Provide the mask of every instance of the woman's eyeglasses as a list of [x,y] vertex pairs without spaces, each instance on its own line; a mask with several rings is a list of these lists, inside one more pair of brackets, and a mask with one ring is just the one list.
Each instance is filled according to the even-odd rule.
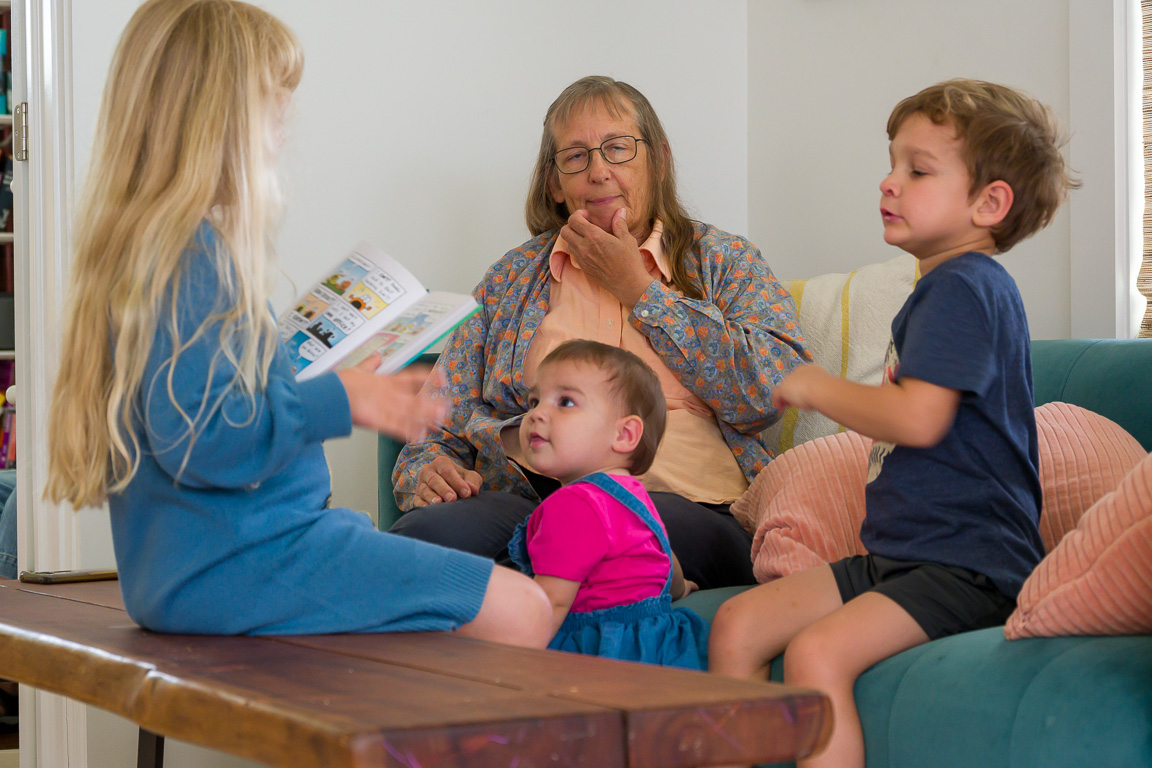
[[592,152],[599,150],[605,161],[611,164],[619,164],[628,162],[636,157],[638,150],[638,143],[646,141],[632,136],[619,136],[607,139],[598,147],[593,148],[579,147],[571,147],[556,152],[553,156],[553,161],[560,172],[564,174],[572,174],[581,172],[587,169],[590,163]]

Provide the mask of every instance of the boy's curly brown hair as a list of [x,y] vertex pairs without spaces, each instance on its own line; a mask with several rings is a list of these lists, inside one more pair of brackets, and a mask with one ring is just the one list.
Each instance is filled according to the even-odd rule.
[[914,114],[923,114],[936,125],[954,125],[971,180],[970,194],[974,194],[993,181],[1002,180],[1012,188],[1013,201],[1008,214],[992,230],[997,252],[1003,253],[1049,224],[1070,190],[1080,187],[1080,182],[1071,177],[1060,151],[1065,141],[1059,134],[1054,115],[1048,107],[1026,94],[1003,85],[971,79],[953,79],[929,87],[897,104],[888,120],[887,133],[891,141],[903,123]]

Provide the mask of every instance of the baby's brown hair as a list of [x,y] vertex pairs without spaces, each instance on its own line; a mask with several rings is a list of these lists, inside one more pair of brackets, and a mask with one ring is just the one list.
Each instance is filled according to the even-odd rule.
[[887,125],[888,136],[891,141],[903,123],[914,114],[923,114],[936,125],[954,125],[971,180],[970,194],[974,194],[993,181],[1002,180],[1012,188],[1013,201],[1007,216],[991,230],[998,253],[1004,252],[1049,224],[1070,190],[1080,187],[1080,182],[1070,176],[1060,150],[1065,142],[1059,134],[1054,115],[1048,107],[1028,95],[1003,85],[970,79],[953,79],[929,87],[901,101],[892,112]]
[[577,339],[564,342],[549,353],[540,364],[540,368],[559,362],[572,362],[589,364],[606,372],[614,394],[627,415],[637,415],[643,423],[643,431],[640,441],[632,453],[630,471],[635,475],[641,475],[650,468],[665,430],[666,402],[659,380],[651,368],[634,354],[620,348],[589,340]]

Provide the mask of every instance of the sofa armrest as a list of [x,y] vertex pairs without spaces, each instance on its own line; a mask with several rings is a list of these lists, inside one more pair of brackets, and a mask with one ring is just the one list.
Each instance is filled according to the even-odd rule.
[[400,452],[404,444],[385,435],[379,435],[378,447],[378,530],[387,531],[400,518],[403,513],[397,506],[393,491],[391,476]]
[[[380,435],[378,441],[378,516],[377,525],[379,530],[386,531],[404,514],[396,504],[391,477],[400,452],[405,444],[385,435]],[[415,364],[432,365],[438,358],[438,353],[423,353],[414,360]]]

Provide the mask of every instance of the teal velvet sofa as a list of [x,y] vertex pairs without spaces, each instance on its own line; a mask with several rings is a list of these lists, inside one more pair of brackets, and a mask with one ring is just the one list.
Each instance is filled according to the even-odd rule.
[[[1007,641],[999,627],[932,641],[877,664],[859,678],[855,691],[865,735],[867,766],[875,768],[1077,768],[1101,766],[1152,768],[1152,635],[1105,637],[1067,637]],[[1032,342],[1036,405],[1061,400],[1092,410],[1120,424],[1148,450],[1152,450],[1152,340],[1062,340]],[[399,515],[391,493],[390,477],[399,445],[382,437],[379,454],[381,528],[386,530]],[[744,587],[697,592],[680,602],[710,620],[721,603]],[[781,681],[780,659],[772,667],[772,679]]]

